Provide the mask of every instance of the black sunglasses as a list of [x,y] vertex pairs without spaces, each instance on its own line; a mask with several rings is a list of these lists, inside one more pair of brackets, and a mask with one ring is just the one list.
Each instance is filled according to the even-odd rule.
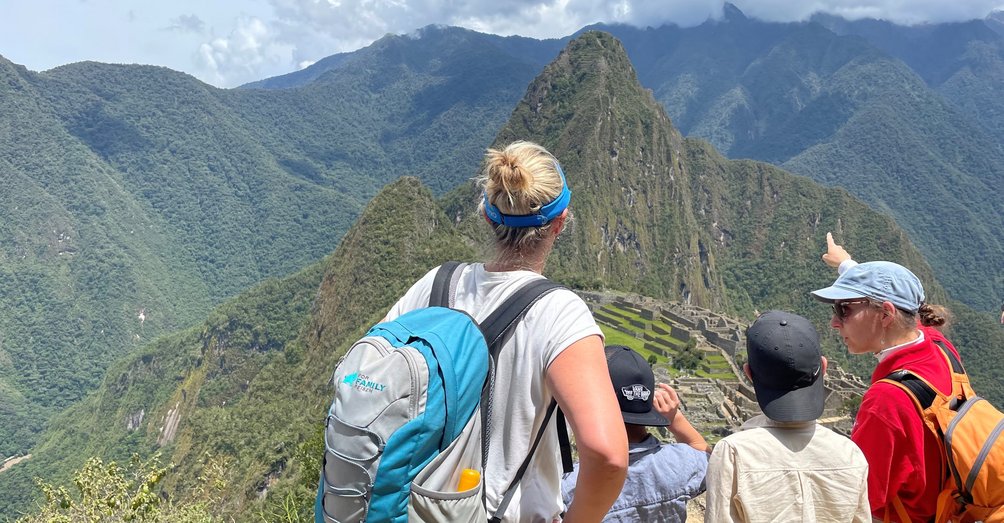
[[850,313],[848,305],[862,303],[869,303],[869,299],[861,299],[859,300],[845,301],[832,303],[833,314],[840,320],[843,321]]

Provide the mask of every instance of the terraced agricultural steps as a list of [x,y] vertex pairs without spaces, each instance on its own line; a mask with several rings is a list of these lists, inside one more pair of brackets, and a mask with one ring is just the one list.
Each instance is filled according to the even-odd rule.
[[[712,443],[737,430],[744,420],[760,413],[751,383],[740,369],[745,357],[745,331],[748,325],[740,321],[693,305],[676,302],[665,302],[642,296],[607,293],[580,292],[604,333],[607,345],[627,345],[652,362],[657,381],[667,382],[677,390],[688,419]],[[824,383],[827,393],[826,405],[821,422],[839,432],[849,434],[853,421],[849,415],[849,406],[862,395],[866,387],[863,381],[840,368],[835,362],[830,362]]]

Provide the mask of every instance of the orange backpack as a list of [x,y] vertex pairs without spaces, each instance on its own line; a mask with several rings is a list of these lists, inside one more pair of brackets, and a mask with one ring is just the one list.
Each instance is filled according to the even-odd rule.
[[[1004,523],[1004,438],[1000,437],[1004,429],[1004,415],[987,401],[975,393],[960,361],[941,341],[935,340],[945,357],[952,374],[952,392],[950,396],[942,394],[923,378],[905,370],[895,371],[882,380],[899,387],[910,395],[926,425],[938,437],[947,465],[946,479],[938,499],[935,523]],[[898,497],[892,502],[901,521],[911,522]]]

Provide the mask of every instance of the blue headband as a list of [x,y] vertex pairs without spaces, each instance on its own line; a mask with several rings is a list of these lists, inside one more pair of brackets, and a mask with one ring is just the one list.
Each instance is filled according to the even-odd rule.
[[493,223],[515,228],[538,227],[549,222],[561,214],[567,207],[570,201],[571,192],[567,185],[563,171],[560,165],[556,160],[554,164],[562,182],[562,191],[555,199],[543,206],[535,214],[521,215],[508,215],[503,213],[495,206],[491,204],[486,193],[483,194],[483,202],[486,215]]

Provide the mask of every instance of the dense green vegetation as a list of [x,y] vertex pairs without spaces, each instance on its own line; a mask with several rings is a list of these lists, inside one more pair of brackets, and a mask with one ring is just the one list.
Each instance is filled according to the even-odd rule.
[[817,16],[813,19],[837,34],[859,36],[880,49],[904,62],[925,81],[927,85],[941,94],[949,102],[1001,143],[1004,139],[1004,101],[997,93],[1004,78],[1004,36],[1000,29],[1000,12],[983,20],[913,26],[900,26],[885,21],[864,19],[853,21],[827,16]]
[[150,215],[143,205],[121,188],[116,173],[70,134],[30,81],[34,76],[0,58],[0,168],[5,183],[0,198],[0,305],[6,313],[0,316],[0,457],[27,450],[27,444],[49,416],[68,405],[98,383],[106,366],[126,351],[194,320],[207,311],[211,293],[190,271],[192,261],[158,218]]
[[851,22],[819,20],[842,34],[838,34],[817,23],[768,23],[749,19],[730,4],[725,19],[683,29],[674,26],[640,29],[624,26],[598,26],[622,40],[644,86],[649,87],[683,133],[708,140],[728,157],[765,160],[829,186],[841,186],[879,212],[893,216],[937,271],[941,281],[957,299],[986,312],[996,310],[1004,293],[1004,228],[1000,218],[1004,213],[1004,157],[1000,87],[1004,72],[1004,38],[980,21],[908,28],[872,21]]
[[181,508],[161,500],[158,489],[168,471],[168,467],[162,467],[156,457],[147,462],[142,462],[139,456],[133,456],[126,469],[113,462],[106,464],[99,459],[91,459],[75,474],[73,480],[74,490],[40,481],[38,486],[46,498],[39,513],[18,518],[18,523],[93,522],[123,522],[127,521],[212,523],[223,519],[211,515],[210,509],[227,484],[219,477],[224,473],[222,464],[217,463],[213,470],[218,474],[199,478],[204,483],[197,489],[196,500],[188,501]]
[[194,324],[215,305],[266,278],[289,274],[329,254],[368,200],[385,184],[409,173],[440,193],[470,176],[481,155],[529,81],[547,59],[540,50],[522,57],[526,42],[454,29],[430,30],[420,45],[405,37],[389,37],[358,53],[334,75],[325,75],[296,90],[218,90],[178,72],[156,67],[79,63],[36,74],[0,58],[0,171],[6,187],[0,193],[0,308],[10,312],[0,317],[0,458],[26,452],[48,418],[95,387],[112,361],[165,333]]
[[[52,484],[66,484],[91,455],[124,464],[134,452],[146,457],[159,450],[174,466],[160,486],[178,497],[194,491],[214,459],[226,461],[227,495],[213,508],[216,515],[230,515],[242,521],[258,520],[261,512],[277,512],[288,496],[308,504],[316,488],[321,422],[330,394],[326,378],[349,336],[358,336],[367,324],[375,322],[408,285],[445,258],[468,259],[473,257],[432,199],[432,194],[415,179],[404,179],[386,188],[372,203],[330,258],[284,279],[268,281],[217,308],[202,325],[163,338],[112,366],[99,390],[55,419],[30,459],[0,475],[0,515],[12,516],[35,495],[30,478],[40,475]],[[182,420],[172,440],[163,440],[166,421],[174,410]],[[270,493],[267,502],[249,507],[264,491]],[[130,428],[129,421],[142,419]]]

